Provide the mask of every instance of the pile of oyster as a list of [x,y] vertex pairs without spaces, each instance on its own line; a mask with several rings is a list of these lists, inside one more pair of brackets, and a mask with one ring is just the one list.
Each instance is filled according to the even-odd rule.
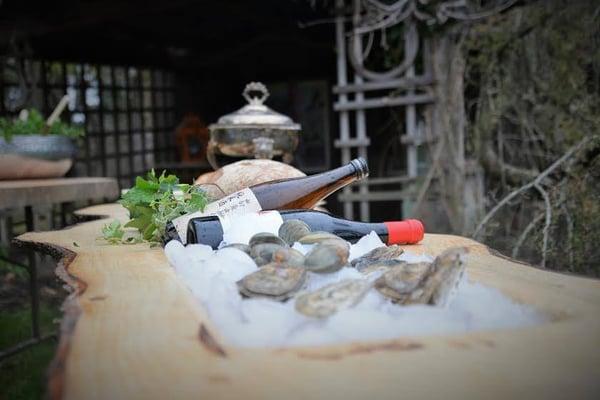
[[[282,223],[277,236],[270,233],[259,233],[253,236],[248,244],[232,244],[228,245],[246,252],[256,263],[259,268],[237,282],[239,292],[246,297],[260,297],[280,301],[294,300],[297,311],[307,316],[319,318],[327,317],[342,309],[351,307],[359,303],[370,289],[374,289],[396,304],[424,304],[439,305],[444,304],[460,279],[464,270],[463,256],[467,250],[463,248],[455,248],[445,251],[432,262],[408,263],[398,259],[404,251],[397,245],[379,247],[352,261],[348,261],[350,247],[349,243],[337,236],[326,232],[312,232],[302,220],[289,220]],[[336,272],[344,267],[352,267],[365,275],[365,279],[347,279],[327,285],[313,291],[303,291],[311,274],[328,274]],[[313,246],[306,255],[291,247],[295,242]]]

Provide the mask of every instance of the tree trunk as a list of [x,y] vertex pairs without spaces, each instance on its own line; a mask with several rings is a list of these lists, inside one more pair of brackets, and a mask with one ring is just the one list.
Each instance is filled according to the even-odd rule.
[[465,58],[462,53],[461,47],[464,36],[464,29],[461,25],[457,25],[444,35],[438,34],[432,40],[432,67],[436,83],[435,87],[436,101],[433,112],[432,131],[438,140],[437,146],[442,146],[437,174],[441,198],[451,228],[454,233],[466,234],[471,232],[477,223],[483,211],[483,178],[482,171],[477,162],[467,159],[465,153],[466,117],[464,103],[464,88]]

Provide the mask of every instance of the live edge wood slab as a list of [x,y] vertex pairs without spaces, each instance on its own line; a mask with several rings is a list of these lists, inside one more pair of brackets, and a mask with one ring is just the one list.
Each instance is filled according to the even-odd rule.
[[[600,398],[600,281],[544,271],[495,255],[481,244],[461,237],[428,234],[420,245],[410,246],[410,251],[435,255],[449,247],[460,245],[471,249],[467,265],[468,278],[497,288],[518,302],[530,304],[548,317],[548,322],[533,327],[442,336],[405,337],[383,342],[369,342],[312,348],[248,349],[229,347],[211,323],[206,313],[175,274],[160,248],[151,249],[146,244],[115,246],[102,244],[96,239],[105,220],[94,220],[60,231],[27,233],[16,239],[21,243],[54,254],[59,261],[57,273],[74,291],[65,303],[59,348],[49,370],[49,397],[53,399],[297,399],[320,398],[328,399],[471,398]],[[79,211],[83,215],[98,215],[125,221],[128,214],[118,205],[102,205]]]

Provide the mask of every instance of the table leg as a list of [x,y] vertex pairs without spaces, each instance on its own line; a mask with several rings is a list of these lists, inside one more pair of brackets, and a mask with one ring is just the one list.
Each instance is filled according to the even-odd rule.
[[[36,257],[33,251],[29,251],[28,254],[30,284],[32,327],[32,336],[37,339],[40,337],[39,320],[39,294]],[[25,215],[27,231],[30,232],[34,230],[33,210],[31,206],[25,206]]]
[[64,202],[60,204],[61,214],[61,228],[63,228],[67,226],[68,225],[67,216],[69,205],[69,203]]
[[10,242],[12,239],[12,222],[10,212],[5,212],[4,210],[0,210],[0,245],[6,248],[10,248]]

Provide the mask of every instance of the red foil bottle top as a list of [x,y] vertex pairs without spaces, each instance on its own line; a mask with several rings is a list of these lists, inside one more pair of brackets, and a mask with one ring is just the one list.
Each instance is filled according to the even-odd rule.
[[424,236],[424,227],[421,221],[414,219],[410,219],[402,221],[394,221],[384,222],[388,231],[388,245],[395,244],[415,244],[422,240]]

